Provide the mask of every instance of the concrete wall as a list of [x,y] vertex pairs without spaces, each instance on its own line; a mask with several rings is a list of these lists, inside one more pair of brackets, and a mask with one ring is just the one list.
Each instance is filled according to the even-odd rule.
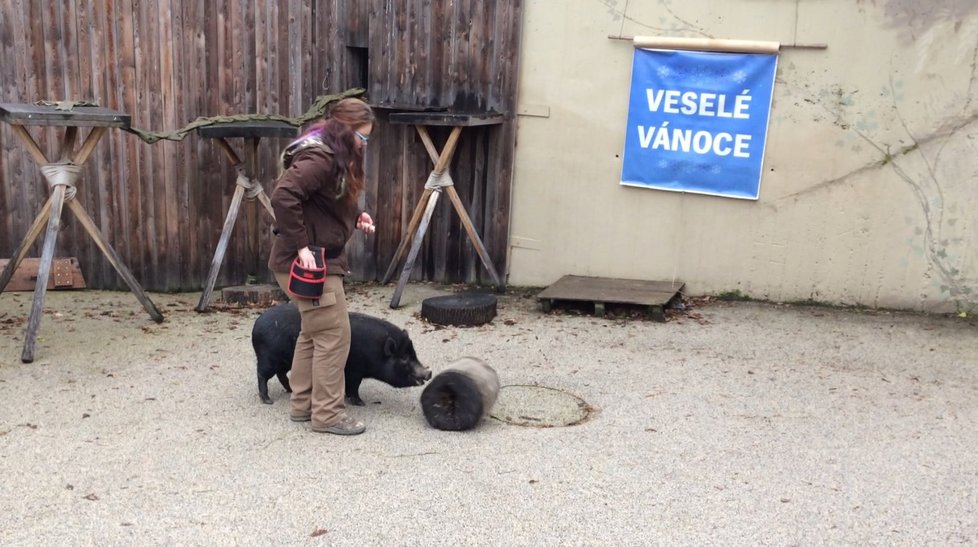
[[[682,279],[692,295],[733,291],[772,301],[814,301],[941,312],[978,309],[978,3],[973,0],[732,0],[662,0],[655,2],[619,0],[526,0],[519,94],[520,112],[512,210],[510,285],[546,286],[565,274],[659,280]],[[607,39],[610,34],[773,40],[791,43],[828,43],[825,50],[781,49],[759,200],[751,201],[619,186],[633,49],[630,42]]]

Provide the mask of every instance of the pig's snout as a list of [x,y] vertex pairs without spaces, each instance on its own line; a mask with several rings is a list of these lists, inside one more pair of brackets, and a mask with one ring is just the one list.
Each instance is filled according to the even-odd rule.
[[415,367],[416,385],[420,386],[432,378],[432,374],[431,370],[423,366],[419,365]]

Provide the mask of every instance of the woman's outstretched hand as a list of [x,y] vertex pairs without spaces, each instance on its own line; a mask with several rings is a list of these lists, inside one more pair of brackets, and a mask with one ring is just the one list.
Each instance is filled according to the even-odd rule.
[[371,234],[375,232],[375,226],[372,217],[368,213],[364,212],[358,217],[356,224],[356,229],[362,230],[366,234]]

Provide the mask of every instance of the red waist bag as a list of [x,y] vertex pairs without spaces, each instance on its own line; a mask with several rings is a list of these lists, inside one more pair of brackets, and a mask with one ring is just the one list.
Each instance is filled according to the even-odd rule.
[[327,273],[324,249],[316,246],[308,246],[315,258],[317,268],[308,269],[301,266],[298,257],[294,259],[291,267],[288,288],[289,294],[299,299],[313,300],[316,305],[323,292]]

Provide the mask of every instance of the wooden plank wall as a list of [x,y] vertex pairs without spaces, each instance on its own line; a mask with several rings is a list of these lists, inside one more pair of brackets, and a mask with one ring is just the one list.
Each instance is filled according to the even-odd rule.
[[[301,115],[316,96],[358,86],[367,86],[371,103],[416,107],[427,106],[506,112],[508,121],[501,126],[465,130],[451,175],[500,272],[505,268],[515,131],[516,83],[522,0],[267,0],[120,0],[107,2],[0,0],[0,102],[32,102],[36,100],[86,99],[131,114],[135,127],[157,131],[177,129],[199,116],[246,113]],[[78,198],[146,289],[158,291],[199,290],[205,279],[234,187],[234,173],[216,144],[191,134],[182,141],[147,145],[129,133],[112,129],[97,147],[78,184]],[[384,273],[402,235],[432,164],[412,128],[386,123],[390,110],[378,109],[378,126],[368,156],[369,183],[363,204],[376,215],[380,231],[369,239],[357,234],[349,247],[356,279],[375,280]],[[48,195],[44,179],[6,123],[0,126],[0,258],[10,256]],[[479,282],[487,279],[446,198],[436,213],[414,278],[450,282]],[[270,222],[254,201],[242,207],[217,286],[272,280],[264,265],[268,253]],[[78,257],[89,287],[122,289],[126,287],[68,211],[56,255]],[[259,146],[259,178],[270,191],[278,152],[286,142],[272,139]],[[61,130],[34,127],[30,131],[49,155],[55,151]],[[436,131],[433,136],[440,147],[448,132]],[[243,142],[231,142],[243,154]],[[40,254],[38,243],[29,256]]]
[[[400,240],[432,166],[414,128],[384,123],[387,112],[423,107],[472,112],[494,111],[506,114],[506,122],[500,126],[465,128],[450,171],[459,193],[499,272],[504,273],[509,228],[512,170],[516,132],[516,93],[522,8],[521,0],[496,1],[404,0],[371,3],[369,49],[370,61],[368,86],[372,103],[391,107],[380,110],[383,151],[372,158],[400,157],[401,162],[371,162],[371,181],[378,185],[369,194],[376,197],[378,210],[392,211],[401,222],[379,227],[374,247],[365,249],[368,259],[353,262],[358,265],[382,264],[381,276]],[[447,199],[437,208],[413,278],[488,283],[489,279]],[[449,129],[431,129],[438,148],[448,137]],[[358,275],[371,278],[375,272],[358,268]]]

